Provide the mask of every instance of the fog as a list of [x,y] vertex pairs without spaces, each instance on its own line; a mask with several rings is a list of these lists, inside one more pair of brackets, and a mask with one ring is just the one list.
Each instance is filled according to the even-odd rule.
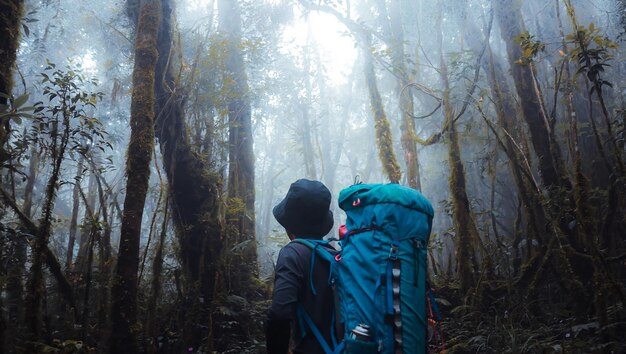
[[[592,255],[590,240],[605,258],[624,256],[624,207],[626,67],[624,1],[607,0],[452,0],[173,0],[162,2],[173,8],[172,17],[162,13],[172,30],[167,41],[171,47],[167,56],[160,52],[157,64],[168,68],[156,76],[155,141],[150,158],[149,184],[140,231],[140,294],[148,294],[158,240],[163,234],[163,301],[166,307],[175,303],[181,269],[212,256],[231,254],[215,274],[192,275],[217,279],[215,287],[238,295],[238,266],[271,285],[277,252],[290,240],[272,215],[272,208],[283,198],[291,183],[300,178],[320,180],[332,191],[335,222],[330,238],[346,220],[336,201],[340,191],[355,183],[399,183],[419,190],[436,208],[429,250],[429,265],[433,282],[453,282],[466,291],[487,274],[504,279],[519,277],[525,265],[543,271],[535,261],[544,249],[552,249],[551,231],[571,243],[575,253]],[[127,166],[131,136],[131,111],[140,1],[84,0],[25,1],[11,91],[13,105],[2,105],[5,114],[24,96],[26,111],[7,115],[8,138],[4,139],[2,181],[5,208],[0,217],[4,230],[23,230],[24,218],[52,225],[46,243],[69,275],[78,271],[78,257],[90,257],[89,264],[105,257],[113,269],[120,240],[128,177],[135,172]],[[55,172],[60,123],[36,114],[56,114],[49,87],[55,69],[78,74],[84,95],[71,103],[83,107],[72,126],[67,151],[60,159],[52,214],[45,216],[50,194],[45,190]],[[199,243],[185,244],[185,226],[215,236],[222,248],[204,252]],[[193,159],[198,173],[173,178],[174,163]],[[91,233],[106,234],[110,254],[97,252]],[[32,262],[30,249],[22,260],[24,282]],[[582,237],[583,216],[592,219],[588,238]],[[624,267],[613,278],[623,286]],[[586,280],[573,259],[573,272]],[[29,198],[33,208],[20,217]],[[195,211],[204,225],[189,220]],[[191,204],[205,193],[211,200]],[[463,277],[464,268],[471,268],[469,278]],[[470,247],[467,259],[462,247]],[[3,255],[15,249],[6,246]]]

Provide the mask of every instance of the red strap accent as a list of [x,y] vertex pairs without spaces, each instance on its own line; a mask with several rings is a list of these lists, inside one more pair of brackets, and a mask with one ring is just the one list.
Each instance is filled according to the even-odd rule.
[[350,234],[351,235],[352,235],[369,231],[372,231],[377,229],[378,228],[374,226],[372,227],[365,228],[354,230],[349,232]]

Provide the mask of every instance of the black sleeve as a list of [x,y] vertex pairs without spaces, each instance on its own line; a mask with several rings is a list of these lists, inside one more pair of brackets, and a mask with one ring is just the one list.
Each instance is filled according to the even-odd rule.
[[296,305],[298,300],[298,296],[301,292],[305,279],[303,266],[296,248],[293,244],[289,244],[280,251],[276,264],[274,288],[272,302],[269,310],[268,317],[269,320],[291,320],[295,319]]
[[288,354],[289,346],[291,335],[291,322],[295,319],[296,305],[298,300],[298,296],[304,280],[304,271],[297,252],[293,245],[288,244],[279,253],[275,270],[275,279],[272,303],[268,312],[268,317],[266,335],[266,343],[268,354]]

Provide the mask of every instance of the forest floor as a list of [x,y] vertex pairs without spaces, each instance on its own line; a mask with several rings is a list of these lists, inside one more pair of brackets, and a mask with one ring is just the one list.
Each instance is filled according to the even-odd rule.
[[[443,351],[431,351],[449,354],[456,353],[626,353],[626,340],[623,335],[626,331],[626,321],[623,306],[611,306],[613,319],[622,318],[603,326],[593,317],[582,319],[573,315],[571,310],[559,303],[550,304],[541,308],[537,305],[527,301],[522,304],[508,307],[503,305],[506,299],[489,299],[489,305],[475,306],[464,304],[457,290],[445,287],[437,290],[436,296],[442,316],[442,330],[445,346]],[[238,310],[233,310],[233,305],[221,308],[222,317],[214,320],[225,330],[217,343],[217,352],[227,354],[252,354],[265,353],[264,323],[269,300],[250,303],[239,301]],[[244,318],[232,315],[245,313]]]
[[503,297],[486,299],[481,306],[465,305],[455,289],[443,288],[436,293],[443,320],[443,331],[445,342],[445,353],[620,353],[626,353],[626,341],[623,336],[626,331],[626,321],[623,305],[614,305],[609,307],[610,316],[613,320],[602,326],[596,317],[578,315],[575,310],[569,307],[566,300],[552,302],[547,299],[525,299],[515,305],[512,300]]

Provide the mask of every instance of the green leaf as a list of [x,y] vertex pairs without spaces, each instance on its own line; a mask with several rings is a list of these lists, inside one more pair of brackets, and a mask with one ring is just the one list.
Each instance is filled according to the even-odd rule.
[[24,24],[22,24],[22,26],[24,33],[26,37],[29,37],[30,33],[30,31],[29,27]]
[[29,95],[27,94],[23,94],[15,99],[13,103],[13,107],[16,108],[18,108],[25,104],[29,97]]
[[31,111],[35,110],[35,106],[25,106],[20,108],[19,108],[18,112],[22,112]]

